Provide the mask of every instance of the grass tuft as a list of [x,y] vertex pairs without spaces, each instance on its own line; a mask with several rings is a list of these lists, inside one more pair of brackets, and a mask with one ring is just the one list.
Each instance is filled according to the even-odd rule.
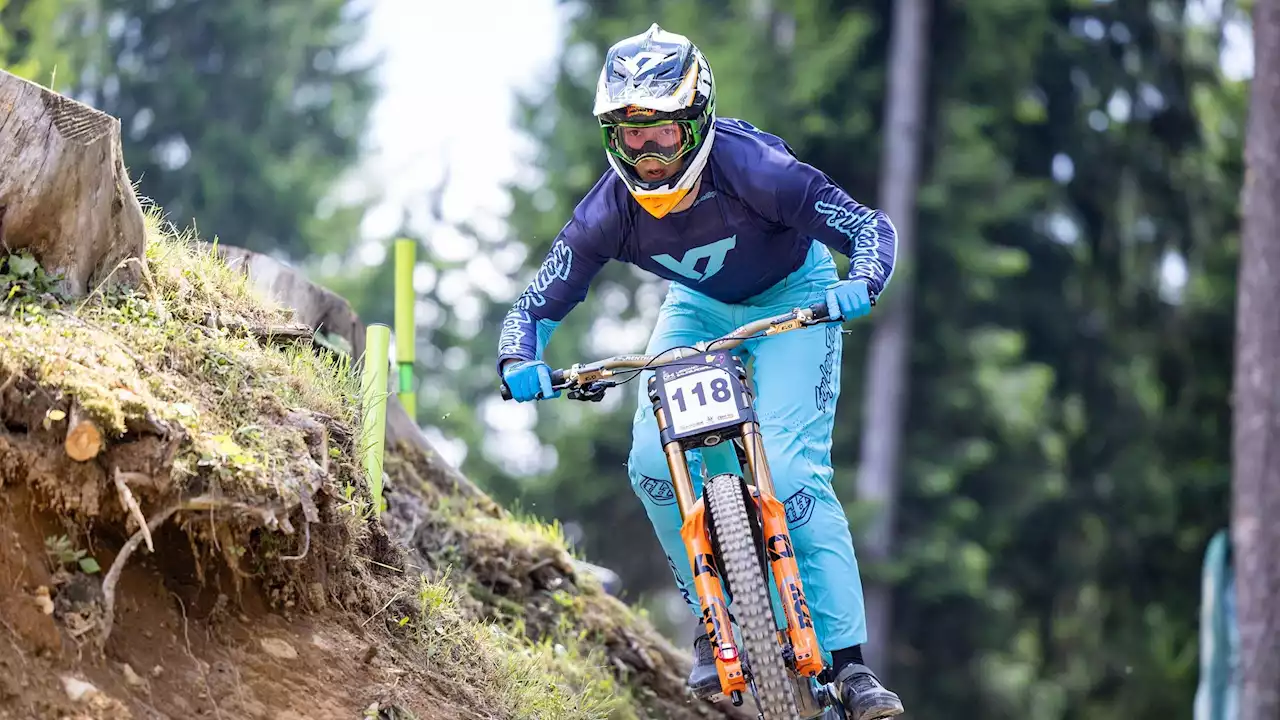
[[521,632],[498,623],[472,620],[461,604],[457,585],[448,567],[436,580],[425,574],[419,576],[416,614],[397,621],[426,652],[432,665],[442,670],[459,691],[478,694],[484,698],[484,706],[500,710],[503,716],[552,720],[591,720],[634,717],[607,666],[607,658],[596,648],[588,648],[571,636],[532,642]]

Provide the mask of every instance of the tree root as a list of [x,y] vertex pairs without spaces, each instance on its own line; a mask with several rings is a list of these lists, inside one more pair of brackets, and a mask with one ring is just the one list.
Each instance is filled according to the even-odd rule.
[[[275,509],[256,507],[242,503],[206,496],[199,496],[167,507],[157,513],[126,541],[113,561],[103,581],[102,587],[104,610],[104,618],[98,646],[103,649],[113,629],[116,588],[125,565],[132,554],[145,539],[149,540],[162,524],[179,511],[196,511],[223,508],[239,509],[256,515],[264,524],[273,529],[278,527],[278,517]],[[309,527],[306,541],[309,547]]]
[[127,560],[142,541],[144,537],[156,530],[170,517],[185,507],[186,503],[179,503],[170,506],[156,514],[127,540],[116,557],[104,578],[102,587],[104,608],[103,626],[98,645],[104,647],[113,627],[116,586]]
[[124,475],[136,475],[136,473],[121,473],[117,466],[112,473],[113,481],[124,507],[137,521],[149,552],[154,552],[154,543],[144,515],[136,500],[124,480]]
[[183,621],[183,633],[186,653],[195,665],[201,676],[202,681],[205,687],[205,692],[213,708],[215,719],[220,720],[222,717],[205,668],[205,664],[194,655],[191,648],[189,634],[189,623],[185,605],[182,600],[177,594],[170,591],[170,595],[176,600],[181,610]]
[[308,555],[310,542],[310,532],[311,522],[307,521],[304,524],[304,530],[305,534],[303,547],[300,554],[295,556],[280,556],[279,559],[283,561],[301,561]]

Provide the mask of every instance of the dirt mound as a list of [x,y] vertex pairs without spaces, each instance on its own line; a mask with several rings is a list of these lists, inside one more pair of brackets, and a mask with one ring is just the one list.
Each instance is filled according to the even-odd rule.
[[682,685],[688,662],[645,622],[575,569],[558,528],[513,516],[482,498],[458,493],[438,459],[406,443],[388,449],[388,511],[376,520],[357,467],[354,375],[344,359],[315,344],[289,313],[255,298],[244,277],[190,239],[161,233],[153,216],[140,286],[113,288],[72,304],[56,294],[53,280],[27,257],[8,256],[0,269],[0,718],[644,718],[738,717],[736,709],[693,702]]

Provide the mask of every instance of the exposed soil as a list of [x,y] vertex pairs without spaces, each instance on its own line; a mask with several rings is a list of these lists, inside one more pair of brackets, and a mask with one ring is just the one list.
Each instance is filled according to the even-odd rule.
[[[54,514],[38,510],[26,488],[7,486],[0,493],[0,718],[29,719],[60,718],[238,718],[272,720],[357,718],[374,703],[400,707],[423,719],[486,717],[434,693],[431,678],[401,661],[389,647],[383,625],[373,620],[360,628],[362,619],[334,608],[288,617],[271,612],[257,590],[236,596],[222,569],[201,587],[187,538],[172,526],[156,534],[157,554],[136,553],[120,578],[113,631],[101,656],[89,639],[92,629],[77,640],[67,629],[67,618],[100,611],[99,578],[78,573],[55,578],[44,550],[45,538],[67,532]],[[115,555],[111,548],[95,547],[93,553],[106,568]],[[74,681],[88,682],[94,688],[75,700]],[[317,585],[312,602],[335,605]],[[381,717],[397,717],[392,709]]]

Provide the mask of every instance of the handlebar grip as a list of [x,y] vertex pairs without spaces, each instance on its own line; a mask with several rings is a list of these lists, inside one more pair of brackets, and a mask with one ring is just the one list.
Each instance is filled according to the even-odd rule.
[[[555,369],[551,371],[551,381],[553,386],[559,386],[565,383],[565,370]],[[504,401],[508,401],[512,399],[512,393],[504,380],[500,386],[500,396]]]
[[[809,309],[813,314],[814,321],[824,321],[832,319],[827,305],[824,301],[810,306]],[[875,298],[871,298],[870,303],[873,307],[877,304]]]

